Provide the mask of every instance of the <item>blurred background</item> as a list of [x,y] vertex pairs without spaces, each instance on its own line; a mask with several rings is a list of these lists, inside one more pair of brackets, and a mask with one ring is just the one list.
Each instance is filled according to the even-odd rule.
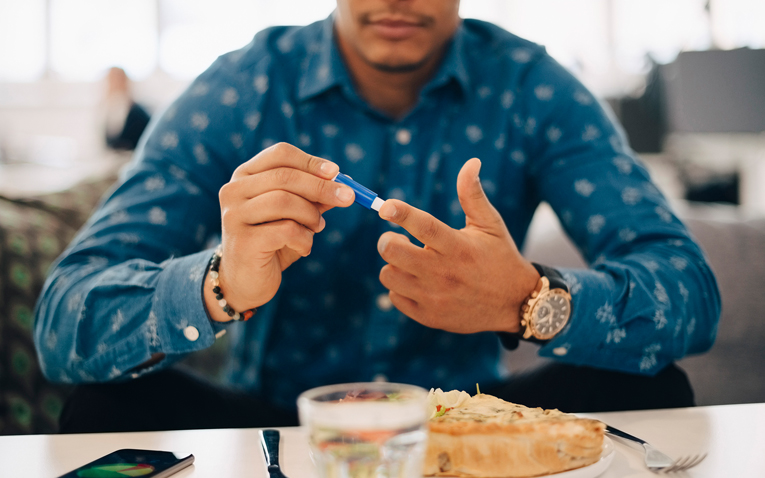
[[[40,372],[32,337],[34,306],[49,268],[113,182],[151,116],[158,114],[219,55],[246,45],[257,31],[272,25],[305,24],[326,18],[334,8],[333,0],[0,0],[0,434],[56,432],[58,416],[71,387],[48,382]],[[709,353],[679,361],[690,377],[700,405],[765,402],[765,322],[761,319],[765,304],[761,287],[765,274],[765,0],[462,0],[461,16],[490,20],[514,33],[543,45],[612,108],[624,125],[630,142],[708,255],[719,282],[723,300],[723,312],[714,349]],[[529,259],[552,266],[583,266],[582,259],[568,240],[550,208],[539,208],[527,237],[524,253]],[[183,363],[214,380],[220,378],[227,348],[225,337],[208,350],[190,355]],[[515,372],[539,365],[535,344],[525,343],[508,357],[508,364]]]
[[[765,0],[462,0],[461,16],[490,20],[519,35],[542,44],[599,96],[609,102],[625,125],[633,147],[648,161],[664,191],[673,197],[738,204],[748,211],[765,211],[765,192],[759,186],[765,179],[765,52]],[[0,179],[0,194],[22,194],[27,191],[66,187],[83,176],[110,168],[112,153],[105,140],[104,123],[114,122],[126,105],[110,98],[106,78],[110,67],[122,68],[131,82],[131,99],[148,114],[159,112],[220,54],[244,46],[258,30],[273,25],[300,25],[325,18],[334,8],[334,0],[0,0]],[[22,181],[34,169],[37,181]]]

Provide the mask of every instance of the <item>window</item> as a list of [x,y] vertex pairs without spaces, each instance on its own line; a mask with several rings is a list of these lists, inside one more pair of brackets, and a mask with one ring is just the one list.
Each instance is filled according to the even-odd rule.
[[710,10],[706,9],[707,0],[471,0],[461,2],[461,15],[476,18],[496,23],[518,35],[546,46],[548,50],[558,61],[587,79],[599,79],[600,85],[589,84],[601,93],[609,86],[602,83],[610,77],[619,82],[619,75],[635,75],[643,72],[647,65],[646,58],[648,54],[661,63],[671,62],[680,51],[708,49],[713,46],[725,49],[744,47],[765,48],[765,0],[709,0]]
[[294,25],[307,24],[324,18],[331,13],[335,5],[335,0],[313,0],[308,2],[255,0],[219,0],[215,2],[200,0],[159,0],[161,24],[161,33],[159,47],[159,64],[162,69],[177,78],[190,79],[196,76],[212,63],[219,55],[240,48],[249,43],[257,32],[267,27],[277,25]]
[[[143,79],[159,69],[178,79],[187,80],[196,76],[220,55],[246,45],[257,31],[272,25],[305,24],[325,18],[336,7],[334,0],[90,0],[0,0],[0,82],[34,82],[46,75],[70,81],[88,81],[98,79],[108,67],[116,65],[124,68],[133,79]],[[563,64],[584,77],[618,81],[618,74],[634,75],[644,70],[647,53],[662,63],[671,61],[679,51],[686,49],[765,47],[765,0],[462,0],[461,15],[494,22],[518,35],[544,45]]]
[[65,80],[75,80],[86,81],[101,78],[110,66],[121,66],[132,79],[143,79],[153,72],[156,64],[157,11],[154,0],[50,0],[51,43],[50,52],[50,69],[59,77]]
[[699,50],[708,49],[712,43],[709,31],[709,16],[705,9],[706,0],[614,0],[614,52],[618,67],[631,73],[638,73],[646,67],[646,55],[661,63],[670,63],[682,50]]
[[0,81],[13,82],[23,82],[36,80],[43,76],[45,70],[46,52],[45,0],[0,0]]
[[712,24],[712,30],[714,41],[717,47],[724,49],[729,49],[741,47],[760,48],[765,48],[765,1],[761,0],[711,0]]

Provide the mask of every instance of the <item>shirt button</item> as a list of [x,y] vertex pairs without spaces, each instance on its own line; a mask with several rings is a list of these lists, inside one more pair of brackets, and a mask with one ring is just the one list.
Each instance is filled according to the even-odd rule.
[[406,145],[410,143],[411,139],[411,133],[409,130],[405,129],[399,129],[396,134],[396,140],[399,144],[404,145]]
[[381,311],[386,312],[390,311],[393,307],[392,301],[390,299],[388,293],[384,293],[377,296],[376,302],[377,306]]
[[554,349],[553,350],[553,354],[557,355],[558,356],[563,356],[567,354],[568,353],[568,349],[565,347],[558,347]]
[[190,341],[194,342],[198,339],[200,335],[198,330],[196,327],[192,326],[187,326],[183,331],[184,336]]
[[373,381],[376,382],[386,382],[388,381],[388,377],[386,375],[382,374],[377,374],[373,377]]

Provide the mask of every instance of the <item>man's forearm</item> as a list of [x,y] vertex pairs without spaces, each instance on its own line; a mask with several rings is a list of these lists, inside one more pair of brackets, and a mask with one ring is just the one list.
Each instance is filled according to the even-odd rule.
[[134,261],[110,266],[106,264],[83,280],[72,279],[85,267],[70,257],[66,266],[56,268],[39,301],[35,329],[35,337],[43,371],[50,380],[62,382],[100,382],[141,373],[160,356],[166,356],[156,365],[166,367],[186,353],[208,347],[215,341],[213,328],[207,319],[199,292],[203,275],[205,252],[154,264]]
[[541,355],[552,357],[570,363],[652,375],[668,364],[690,353],[699,353],[709,348],[719,315],[720,304],[719,295],[712,273],[704,261],[689,254],[686,268],[677,271],[666,259],[669,255],[661,248],[666,246],[658,246],[653,252],[644,252],[637,257],[631,256],[600,266],[597,270],[563,270],[564,276],[572,292],[574,313],[567,328],[540,351]]

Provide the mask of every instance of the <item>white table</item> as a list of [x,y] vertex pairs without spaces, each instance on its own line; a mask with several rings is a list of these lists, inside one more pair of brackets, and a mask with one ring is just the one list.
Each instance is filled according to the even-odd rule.
[[[243,477],[268,478],[256,428],[182,431],[77,435],[0,436],[0,477],[55,477],[120,448],[136,448],[192,452],[196,458],[196,465],[173,476],[178,478],[199,477]],[[647,440],[671,456],[708,452],[709,456],[701,465],[684,474],[674,475],[682,478],[765,477],[765,404],[748,404],[667,410],[603,413],[589,415]],[[307,451],[305,432],[300,428],[282,429],[281,461],[286,475],[291,478],[311,478],[315,476]],[[615,455],[610,468],[601,477],[606,478],[637,478],[658,476],[646,471],[640,451],[615,440]]]

